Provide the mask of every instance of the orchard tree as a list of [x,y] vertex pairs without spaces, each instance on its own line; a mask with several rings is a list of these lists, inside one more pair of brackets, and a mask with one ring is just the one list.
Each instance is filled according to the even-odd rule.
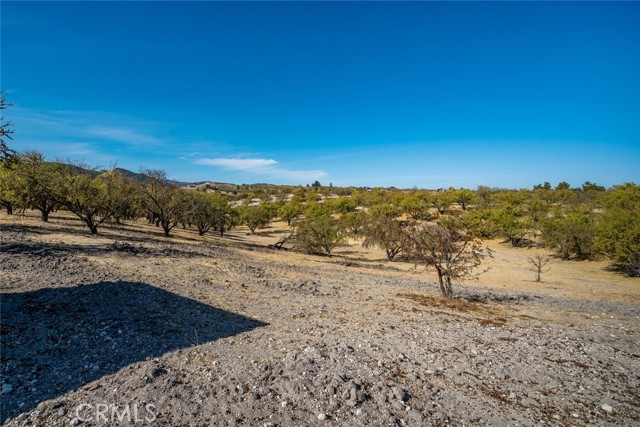
[[341,197],[336,199],[328,200],[325,203],[336,213],[340,214],[344,214],[355,211],[357,207],[356,203],[353,199],[345,197]]
[[142,204],[149,214],[149,218],[158,225],[162,227],[164,234],[168,237],[172,229],[181,221],[184,209],[183,196],[181,191],[178,187],[167,180],[166,173],[161,170],[143,169],[146,178],[140,187],[142,195]]
[[400,221],[392,217],[385,215],[373,215],[369,217],[363,230],[365,238],[362,244],[364,248],[374,247],[378,247],[384,250],[389,261],[393,261],[396,256],[407,248],[407,243],[409,238],[409,234],[406,228],[402,225]]
[[97,234],[99,226],[105,222],[114,220],[123,209],[126,204],[130,202],[126,188],[129,184],[123,176],[117,171],[108,171],[94,178],[86,166],[68,164],[57,162],[55,166],[54,179],[47,185],[52,185],[48,190],[52,198],[83,221],[92,234]]
[[212,203],[215,207],[215,215],[213,229],[219,233],[221,238],[224,234],[224,233],[230,230],[239,223],[239,217],[238,213],[229,203],[228,199],[224,196],[220,194],[213,194],[211,198]]
[[306,253],[331,255],[334,249],[344,242],[345,238],[345,232],[338,220],[332,216],[330,212],[324,211],[321,209],[316,209],[308,212],[304,219],[300,220],[296,226],[295,235],[295,248]]
[[459,189],[454,191],[454,199],[460,206],[463,210],[467,210],[468,207],[475,197],[475,193],[468,189]]
[[506,239],[514,247],[521,246],[526,235],[532,230],[533,222],[529,217],[525,216],[523,208],[508,204],[492,213],[492,218],[493,224],[498,233]]
[[292,222],[299,218],[303,214],[304,210],[303,206],[299,203],[295,202],[291,202],[282,207],[280,211],[280,215],[282,220],[286,221],[288,226],[291,226]]
[[481,239],[490,239],[495,238],[498,233],[498,229],[494,219],[494,210],[483,208],[481,209],[477,209],[466,211],[463,217],[468,226],[474,230]]
[[448,191],[441,191],[433,193],[430,199],[434,206],[438,211],[442,215],[446,213],[450,210],[451,206],[455,201],[455,195],[452,191],[446,190]]
[[556,251],[563,261],[572,258],[582,260],[590,258],[594,254],[595,232],[595,225],[592,214],[587,209],[582,209],[564,214],[558,214],[553,218],[545,220],[542,224],[542,237],[544,245]]
[[339,221],[341,226],[345,231],[351,235],[356,235],[360,234],[362,227],[364,226],[366,214],[361,211],[351,211],[353,212],[348,212],[341,215]]
[[268,225],[271,219],[271,213],[268,208],[266,208],[262,205],[258,206],[254,206],[244,207],[240,212],[240,219],[243,225],[247,226],[252,234],[254,234],[256,229],[263,228]]
[[8,215],[12,215],[15,207],[19,202],[19,196],[22,186],[19,179],[19,176],[15,168],[10,165],[6,162],[0,162],[0,204],[5,208]]
[[411,194],[402,199],[399,204],[403,212],[404,213],[414,220],[418,220],[427,218],[428,216],[429,207],[427,203],[426,198],[420,195],[416,194]]
[[414,224],[411,229],[406,254],[417,263],[436,270],[440,289],[443,296],[450,298],[453,294],[453,282],[477,276],[476,270],[481,264],[485,257],[492,255],[490,249],[483,247],[481,242],[474,230],[470,228],[462,218],[456,217],[444,217],[436,224]]
[[373,216],[384,216],[390,218],[395,218],[399,217],[402,213],[402,209],[398,206],[390,203],[379,203],[374,205],[369,208],[369,214]]
[[193,191],[191,192],[185,193],[183,205],[186,209],[183,213],[183,220],[196,226],[199,235],[202,236],[214,226],[216,221],[216,208],[212,202],[210,194],[198,191]]
[[35,151],[31,151],[19,156],[20,165],[17,169],[17,178],[21,183],[22,190],[20,195],[21,203],[24,207],[39,210],[42,221],[48,222],[50,213],[56,210],[60,206],[60,202],[55,198],[56,174],[56,163],[46,162],[42,154]]
[[640,277],[640,186],[633,183],[627,183],[615,187],[606,194],[603,201],[605,207],[605,211],[597,223],[596,247],[599,251],[607,256],[622,270],[632,276]]

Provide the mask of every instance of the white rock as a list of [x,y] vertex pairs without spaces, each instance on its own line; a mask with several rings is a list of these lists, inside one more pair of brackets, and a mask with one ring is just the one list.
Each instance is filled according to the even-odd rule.
[[281,403],[281,407],[285,408],[288,404],[288,402],[286,401],[282,401]]
[[601,406],[602,410],[603,410],[608,413],[612,413],[613,411],[613,407],[607,404],[603,403]]
[[325,420],[327,419],[327,415],[325,413],[321,413],[317,415],[317,418],[320,420]]

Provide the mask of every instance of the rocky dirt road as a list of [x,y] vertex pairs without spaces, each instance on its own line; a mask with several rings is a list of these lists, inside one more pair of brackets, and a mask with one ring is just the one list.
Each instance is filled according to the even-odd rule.
[[605,301],[555,297],[542,293],[490,289],[467,285],[457,288],[461,299],[442,300],[430,275],[406,273],[366,263],[313,257],[261,248],[245,248],[219,243],[152,237],[135,230],[112,230],[92,239],[74,225],[46,225],[33,221],[3,223],[0,256],[1,305],[2,419],[9,426],[128,425],[179,426],[237,425],[256,426],[400,426],[640,425],[640,308],[637,298]]

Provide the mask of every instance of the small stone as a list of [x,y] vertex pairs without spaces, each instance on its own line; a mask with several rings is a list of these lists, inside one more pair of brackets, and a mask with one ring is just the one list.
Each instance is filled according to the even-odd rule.
[[613,411],[613,407],[607,404],[603,403],[601,406],[602,410],[608,413],[612,413]]
[[413,420],[417,422],[417,423],[421,423],[423,421],[424,417],[422,413],[420,411],[413,409],[408,412],[408,417]]
[[322,420],[326,420],[327,419],[327,415],[325,413],[321,413],[317,415],[317,418],[322,421]]
[[281,403],[281,407],[284,408],[288,405],[288,402],[286,401],[282,401]]

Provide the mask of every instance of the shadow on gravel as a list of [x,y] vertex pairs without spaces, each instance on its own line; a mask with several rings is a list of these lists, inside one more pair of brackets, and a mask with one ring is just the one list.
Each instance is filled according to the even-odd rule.
[[202,247],[193,249],[186,245],[180,243],[170,242],[166,243],[164,247],[156,248],[124,242],[115,241],[112,243],[98,244],[94,245],[57,243],[46,243],[34,242],[12,243],[4,244],[0,245],[0,250],[6,254],[26,254],[30,256],[43,258],[50,257],[61,257],[67,255],[90,255],[97,256],[105,254],[121,253],[127,255],[136,255],[150,257],[198,257],[210,255],[206,251],[212,248]]
[[36,407],[40,402],[57,397],[111,373],[115,373],[125,366],[175,350],[213,341],[249,331],[268,324],[210,306],[143,283],[131,282],[102,282],[68,288],[47,288],[25,293],[7,293],[0,295],[1,335],[2,396],[0,408],[0,422]]

